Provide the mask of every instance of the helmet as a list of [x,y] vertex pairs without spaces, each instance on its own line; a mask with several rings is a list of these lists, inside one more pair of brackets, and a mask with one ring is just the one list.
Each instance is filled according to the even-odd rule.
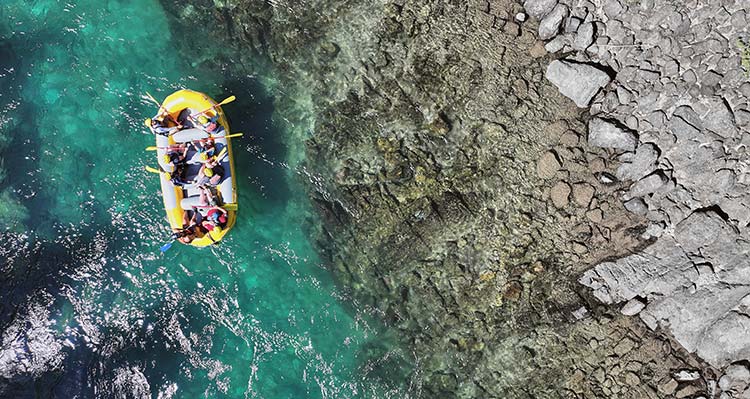
[[214,225],[213,231],[217,233],[219,233],[223,230],[222,229],[220,226],[216,225],[215,227]]
[[205,152],[201,152],[200,154],[200,158],[203,162],[204,161],[208,160],[208,154]]
[[208,123],[209,121],[209,119],[204,115],[202,115],[198,117],[198,122],[204,125]]
[[166,164],[167,164],[171,163],[171,159],[170,155],[166,154],[165,153],[162,157],[162,162]]
[[205,168],[204,171],[205,176],[210,177],[212,177],[214,174],[214,170],[213,172],[212,168]]
[[152,125],[152,119],[150,118],[146,118],[144,121],[144,125],[147,127],[151,127]]

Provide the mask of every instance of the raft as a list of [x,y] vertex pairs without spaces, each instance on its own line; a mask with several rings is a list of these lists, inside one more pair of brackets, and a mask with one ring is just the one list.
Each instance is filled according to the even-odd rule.
[[[204,247],[219,243],[233,227],[236,221],[237,201],[237,188],[231,143],[229,126],[226,116],[214,100],[200,92],[184,89],[171,94],[163,101],[162,106],[173,120],[181,122],[185,128],[169,136],[156,135],[157,159],[161,169],[170,172],[171,165],[165,164],[163,159],[169,147],[211,137],[214,139],[216,154],[226,148],[226,155],[220,163],[224,170],[224,175],[216,186],[217,203],[227,211],[227,220],[220,232],[210,231],[196,237],[188,244],[197,247]],[[201,207],[199,200],[200,190],[192,184],[183,186],[175,185],[166,173],[159,173],[164,206],[170,227],[174,230],[183,229],[183,213],[187,210],[192,217],[193,208],[203,212],[207,207]],[[192,123],[189,115],[196,115],[208,109],[203,115],[211,118],[218,115],[218,130],[210,134]],[[192,181],[199,173],[201,163],[185,165],[184,181]],[[198,156],[198,152],[189,144],[186,159],[190,160]]]

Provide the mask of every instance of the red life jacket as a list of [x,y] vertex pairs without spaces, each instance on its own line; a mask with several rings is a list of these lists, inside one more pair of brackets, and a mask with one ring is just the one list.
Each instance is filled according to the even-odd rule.
[[[210,210],[209,210],[206,216],[208,220],[212,220],[216,219],[218,223],[223,225],[227,221],[226,218],[225,214],[220,211],[216,209],[212,209]],[[217,216],[213,216],[217,214],[219,215]]]

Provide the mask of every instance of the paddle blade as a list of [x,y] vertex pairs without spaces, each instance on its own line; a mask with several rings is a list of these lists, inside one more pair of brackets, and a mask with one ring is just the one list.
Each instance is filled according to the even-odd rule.
[[227,98],[219,103],[218,106],[227,104],[236,100],[236,96],[232,95]]
[[145,166],[145,170],[149,172],[158,174],[162,172],[159,170],[149,166]]
[[161,247],[160,246],[160,251],[163,253],[170,249],[173,244],[173,241],[171,241],[165,244]]
[[230,203],[226,204],[223,204],[222,207],[223,208],[226,210],[230,210],[237,211],[238,209],[238,204],[236,203]]
[[156,151],[158,148],[155,146],[150,146],[145,148],[145,151]]

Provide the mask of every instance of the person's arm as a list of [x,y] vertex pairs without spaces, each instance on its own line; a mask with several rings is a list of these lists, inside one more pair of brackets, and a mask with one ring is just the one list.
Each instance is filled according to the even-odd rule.
[[222,207],[216,206],[211,209],[214,209],[220,211],[223,215],[227,215],[228,212],[224,209]]

